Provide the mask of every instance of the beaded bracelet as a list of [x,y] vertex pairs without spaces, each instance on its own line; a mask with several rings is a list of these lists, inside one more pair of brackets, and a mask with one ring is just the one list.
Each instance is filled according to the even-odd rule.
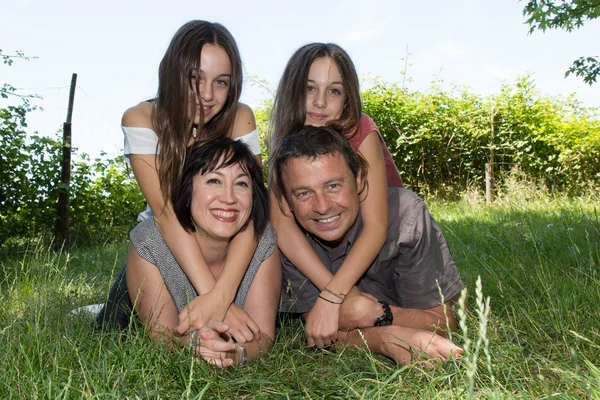
[[332,304],[340,305],[343,303],[341,302],[335,302],[328,299],[324,297],[319,294],[318,297]]

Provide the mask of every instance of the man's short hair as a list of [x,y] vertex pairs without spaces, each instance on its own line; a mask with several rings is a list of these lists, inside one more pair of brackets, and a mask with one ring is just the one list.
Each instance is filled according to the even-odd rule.
[[191,149],[185,162],[181,180],[174,188],[171,199],[174,211],[182,227],[188,232],[195,232],[196,228],[193,221],[190,207],[193,194],[193,181],[197,174],[203,175],[216,170],[236,164],[250,177],[252,192],[252,210],[247,222],[241,229],[242,231],[252,221],[256,240],[258,240],[265,230],[269,216],[269,205],[268,194],[264,184],[262,171],[252,153],[244,143],[227,137],[222,137],[212,140],[196,142]]
[[331,128],[306,125],[299,128],[286,135],[271,155],[269,162],[270,168],[270,188],[281,206],[283,197],[287,200],[285,186],[283,182],[283,169],[288,161],[297,158],[306,158],[314,160],[319,157],[338,153],[342,155],[355,179],[361,177],[361,185],[358,189],[359,195],[368,186],[367,179],[368,163],[361,154],[356,152],[344,136]]

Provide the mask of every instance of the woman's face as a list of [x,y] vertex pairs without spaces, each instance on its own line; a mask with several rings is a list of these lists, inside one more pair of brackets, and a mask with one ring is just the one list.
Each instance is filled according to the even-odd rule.
[[250,177],[237,163],[207,173],[203,175],[199,174],[194,178],[191,207],[192,218],[199,232],[215,239],[228,241],[244,226],[250,216],[252,208],[252,185]]
[[323,126],[330,121],[340,119],[342,114],[344,103],[346,98],[341,74],[335,62],[330,57],[323,57],[315,60],[311,66],[309,72],[307,86],[307,96],[305,125]]
[[[208,122],[222,110],[227,100],[229,89],[231,82],[231,64],[228,56],[224,49],[216,45],[210,44],[205,44],[202,49],[200,57],[199,95],[200,99],[197,98],[197,105],[194,111],[194,123],[199,125],[200,119],[200,114],[204,113],[204,123]],[[196,81],[192,78],[192,85],[195,94],[196,90]]]

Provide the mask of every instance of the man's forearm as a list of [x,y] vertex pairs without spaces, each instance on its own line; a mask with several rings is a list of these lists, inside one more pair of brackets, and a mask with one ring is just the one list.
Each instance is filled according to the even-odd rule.
[[452,308],[447,302],[445,305],[441,305],[432,309],[412,309],[390,306],[393,316],[393,324],[399,326],[410,328],[427,330],[432,332],[436,332],[444,336],[448,330],[456,331],[456,322]]

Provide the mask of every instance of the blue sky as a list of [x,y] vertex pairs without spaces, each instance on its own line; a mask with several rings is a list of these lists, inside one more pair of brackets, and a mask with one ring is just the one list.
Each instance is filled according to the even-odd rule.
[[[9,82],[23,93],[37,93],[44,98],[35,102],[45,110],[32,113],[28,119],[30,131],[51,134],[60,130],[65,119],[71,73],[78,73],[73,120],[73,142],[81,150],[96,156],[102,150],[112,156],[122,152],[122,135],[119,125],[123,110],[155,94],[158,64],[171,37],[182,24],[194,18],[221,22],[233,33],[241,52],[246,75],[266,79],[274,89],[289,57],[300,45],[315,41],[337,42],[349,52],[362,78],[380,76],[387,81],[401,81],[408,45],[408,87],[425,91],[437,77],[446,84],[454,83],[468,86],[472,92],[485,95],[498,92],[502,82],[512,83],[517,75],[530,72],[542,92],[548,95],[577,93],[577,97],[587,106],[600,106],[600,83],[590,88],[575,77],[564,78],[564,73],[574,59],[584,55],[599,55],[600,20],[590,21],[582,29],[569,33],[558,31],[529,34],[522,15],[523,2],[484,0],[434,0],[423,2],[397,0],[345,1],[307,0],[296,2],[278,1],[114,1],[26,0],[12,1],[4,0],[0,17],[0,47],[6,55],[18,50],[39,59],[15,62],[12,67],[0,66],[0,83]],[[268,93],[245,82],[242,100],[255,108]]]

